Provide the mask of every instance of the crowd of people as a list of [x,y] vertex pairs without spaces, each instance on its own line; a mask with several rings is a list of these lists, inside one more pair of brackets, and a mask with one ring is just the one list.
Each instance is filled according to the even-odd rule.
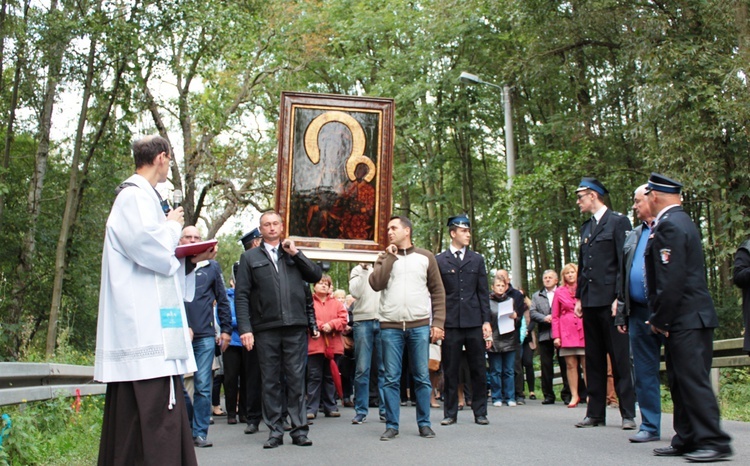
[[[401,431],[400,407],[409,401],[416,407],[416,424],[420,437],[435,438],[429,410],[443,407],[442,426],[457,425],[459,412],[470,406],[475,424],[490,425],[489,407],[515,407],[536,398],[533,353],[540,354],[542,405],[556,404],[552,369],[557,358],[564,384],[559,396],[569,409],[585,403],[587,412],[576,428],[606,426],[606,405],[619,408],[622,430],[635,430],[629,442],[649,442],[661,439],[660,352],[664,346],[669,386],[674,404],[674,435],[669,446],[653,449],[656,456],[680,456],[699,463],[731,457],[730,437],[721,429],[718,405],[709,381],[713,332],[718,322],[705,279],[705,267],[698,229],[681,207],[681,183],[656,173],[634,191],[633,210],[639,222],[634,230],[629,218],[608,208],[608,190],[595,178],[583,178],[575,192],[580,212],[592,216],[582,224],[577,262],[542,274],[543,287],[529,296],[512,286],[509,271],[500,269],[489,278],[484,258],[471,249],[471,221],[465,214],[447,219],[450,245],[436,256],[412,243],[413,225],[406,216],[393,216],[387,224],[388,247],[371,263],[359,263],[350,271],[348,296],[287,237],[281,215],[270,210],[262,214],[259,227],[242,237],[244,249],[226,289],[213,245],[178,258],[174,247],[203,244],[196,226],[184,226],[182,207],[166,208],[154,186],[166,179],[172,154],[167,140],[154,135],[133,143],[136,173],[120,186],[106,228],[94,379],[108,383],[99,464],[140,464],[144,458],[167,464],[196,464],[194,447],[211,447],[207,431],[215,416],[225,416],[229,424],[245,423],[245,434],[257,434],[262,420],[270,432],[263,448],[281,447],[287,431],[294,445],[311,447],[310,426],[318,416],[341,417],[339,405],[353,407],[352,425],[366,423],[371,406],[385,425],[380,441],[394,441]],[[750,247],[745,242],[736,255],[735,282],[746,291],[750,283]],[[216,357],[222,361],[226,413],[211,392]],[[641,414],[641,426],[636,425],[636,400]]]

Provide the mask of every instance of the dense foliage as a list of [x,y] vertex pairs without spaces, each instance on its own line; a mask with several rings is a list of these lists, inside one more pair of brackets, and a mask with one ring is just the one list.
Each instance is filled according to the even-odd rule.
[[[738,297],[731,285],[731,253],[750,232],[745,213],[750,202],[748,46],[750,42],[747,0],[441,0],[364,2],[356,0],[237,1],[205,0],[6,0],[0,13],[0,126],[4,140],[0,182],[0,349],[3,359],[18,359],[29,353],[53,353],[62,342],[84,352],[93,350],[102,238],[114,187],[132,171],[128,144],[139,135],[159,132],[173,143],[178,163],[172,168],[171,185],[184,191],[187,216],[211,237],[238,218],[222,237],[222,263],[227,278],[239,249],[234,240],[258,221],[253,213],[273,205],[279,94],[286,90],[392,97],[396,103],[396,140],[394,156],[394,211],[412,216],[418,245],[437,251],[445,247],[445,217],[467,211],[474,223],[474,248],[486,255],[491,268],[509,267],[509,227],[519,227],[522,241],[522,270],[514,271],[529,291],[540,286],[541,271],[576,259],[578,225],[582,222],[572,195],[580,176],[596,176],[610,188],[613,208],[628,213],[633,190],[655,170],[684,182],[685,206],[703,233],[710,286],[722,318],[720,337],[740,336]],[[510,85],[518,167],[512,190],[507,189],[502,94],[490,86],[460,84],[457,78],[465,70],[497,85]],[[345,287],[346,265],[333,264],[337,286]]]

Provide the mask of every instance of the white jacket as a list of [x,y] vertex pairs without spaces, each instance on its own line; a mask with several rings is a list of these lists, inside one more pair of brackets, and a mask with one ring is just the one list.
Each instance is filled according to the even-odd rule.
[[[180,313],[184,340],[188,350],[185,359],[167,359],[163,335],[157,279],[161,278],[166,287],[173,286],[172,292],[189,301],[194,293],[194,276],[188,277],[187,283],[193,284],[186,294],[184,261],[176,258],[174,252],[180,238],[181,228],[179,223],[166,220],[155,191],[145,178],[136,174],[126,180],[138,186],[127,187],[117,196],[107,221],[102,263],[94,379],[101,382],[135,381],[188,373],[196,370],[183,302],[179,300],[174,309]],[[179,336],[180,327],[175,330]]]

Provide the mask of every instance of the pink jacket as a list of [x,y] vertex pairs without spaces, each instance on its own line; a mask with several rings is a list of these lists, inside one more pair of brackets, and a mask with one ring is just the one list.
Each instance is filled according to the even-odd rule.
[[552,304],[552,339],[561,338],[561,347],[566,348],[585,347],[584,332],[582,318],[577,317],[574,312],[576,286],[571,287],[563,286],[557,289],[554,296]]
[[[333,349],[334,354],[343,354],[344,351],[341,333],[345,328],[348,322],[348,313],[343,304],[337,300],[331,297],[327,298],[325,302],[322,301],[314,294],[313,299],[316,318],[318,328],[321,334],[319,339],[314,339],[308,336],[308,354],[323,354],[326,348],[325,337],[327,336],[329,344]],[[334,329],[332,333],[325,334],[322,330],[322,326],[327,323]]]

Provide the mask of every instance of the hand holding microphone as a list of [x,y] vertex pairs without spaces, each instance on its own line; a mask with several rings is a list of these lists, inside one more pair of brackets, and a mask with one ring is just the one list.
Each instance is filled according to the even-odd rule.
[[173,205],[171,210],[167,214],[167,220],[173,220],[179,223],[181,226],[184,225],[184,209],[180,205],[182,198],[182,194],[180,190],[175,190],[173,194]]
[[181,205],[183,198],[182,191],[178,189],[174,189],[173,194],[172,209],[176,209],[181,206]]

